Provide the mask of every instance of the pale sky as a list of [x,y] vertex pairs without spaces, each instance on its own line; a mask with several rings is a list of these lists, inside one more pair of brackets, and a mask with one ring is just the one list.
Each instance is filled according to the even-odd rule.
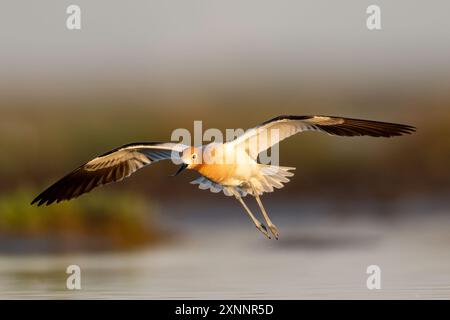
[[[340,79],[390,79],[396,81],[427,81],[431,78],[450,79],[450,2],[446,0],[425,1],[421,0],[372,1],[360,0],[327,1],[273,0],[142,0],[130,1],[108,0],[37,1],[3,0],[0,15],[0,82],[3,92],[15,88],[45,88],[46,83],[66,88],[78,88],[93,82],[109,82],[132,86],[138,83],[165,84],[185,84],[195,82],[232,82],[236,79],[276,79],[284,76],[301,80]],[[82,31],[70,31],[65,28],[66,9],[71,3],[81,6]],[[381,8],[382,31],[369,31],[366,27],[366,9],[369,4],[378,4]]]

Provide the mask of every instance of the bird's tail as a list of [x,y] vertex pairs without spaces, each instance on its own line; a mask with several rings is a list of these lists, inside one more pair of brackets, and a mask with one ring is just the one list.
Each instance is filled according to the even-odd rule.
[[280,166],[266,165],[260,164],[260,169],[261,175],[258,179],[254,179],[252,182],[253,187],[259,195],[265,192],[273,192],[275,188],[279,189],[283,188],[284,184],[290,181],[290,178],[295,174],[290,170],[295,170],[295,167],[288,167]]

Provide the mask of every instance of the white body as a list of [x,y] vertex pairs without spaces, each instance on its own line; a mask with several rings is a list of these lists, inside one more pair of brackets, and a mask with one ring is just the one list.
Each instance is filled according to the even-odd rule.
[[[283,187],[285,183],[289,182],[289,177],[293,176],[293,173],[288,171],[296,169],[292,167],[281,167],[277,166],[260,164],[254,159],[249,154],[244,148],[240,148],[232,144],[223,144],[213,143],[198,149],[204,155],[199,169],[196,169],[203,175],[190,183],[199,184],[199,189],[209,189],[213,192],[218,192],[223,191],[225,195],[231,196],[237,193],[242,196],[249,194],[256,195],[260,195],[265,192],[273,192],[275,188],[279,189]],[[217,172],[217,177],[212,173]]]

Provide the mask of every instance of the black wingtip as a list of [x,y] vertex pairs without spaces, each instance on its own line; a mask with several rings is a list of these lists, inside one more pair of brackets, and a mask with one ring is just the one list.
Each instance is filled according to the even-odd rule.
[[32,201],[30,204],[32,206],[39,200],[39,196],[34,199]]
[[32,206],[36,204],[38,206],[36,207],[40,207],[43,203],[42,202],[43,199],[40,198],[40,196],[36,197],[30,204]]

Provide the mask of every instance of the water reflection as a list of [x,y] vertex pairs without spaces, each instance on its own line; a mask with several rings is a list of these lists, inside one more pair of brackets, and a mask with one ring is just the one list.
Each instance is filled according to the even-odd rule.
[[[176,231],[180,231],[178,237],[160,246],[128,252],[67,255],[42,255],[0,256],[0,298],[224,298],[289,298],[450,298],[450,257],[449,246],[450,215],[429,213],[427,219],[416,217],[404,219],[401,215],[387,224],[369,217],[350,219],[344,222],[323,217],[319,211],[316,219],[301,217],[294,218],[289,214],[279,214],[277,221],[283,235],[279,241],[265,239],[242,217],[237,215],[218,224],[206,216],[193,215],[187,220],[178,219],[182,209],[173,206],[169,209],[175,213],[165,221]],[[78,264],[82,270],[82,291],[70,291],[65,288],[66,278],[65,268],[71,264]],[[369,291],[366,287],[366,267],[372,264],[378,264],[382,270],[382,291]]]

